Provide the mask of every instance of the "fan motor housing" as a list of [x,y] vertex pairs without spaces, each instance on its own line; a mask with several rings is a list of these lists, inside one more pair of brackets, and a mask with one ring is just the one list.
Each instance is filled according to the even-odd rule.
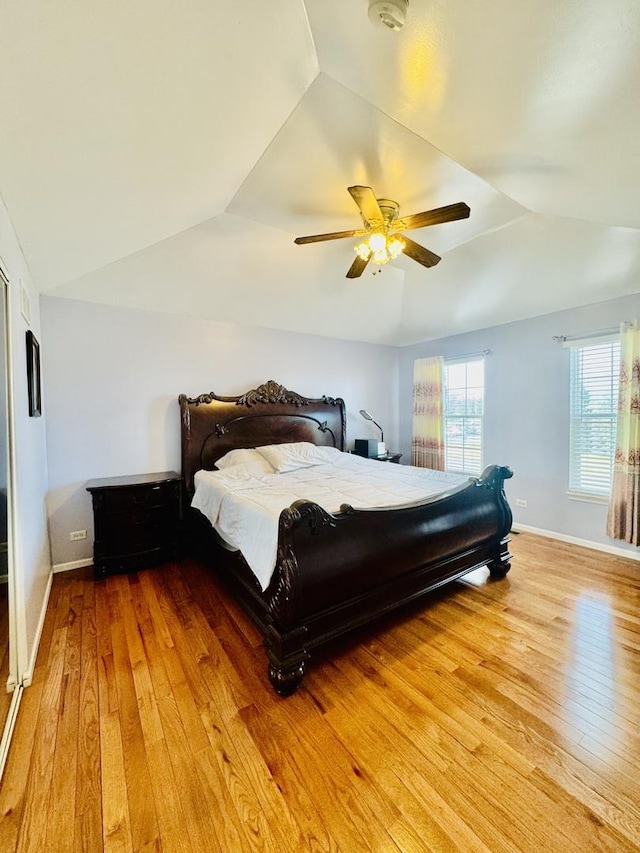
[[377,199],[381,211],[386,224],[389,225],[398,217],[399,211],[399,204],[393,200],[385,199]]

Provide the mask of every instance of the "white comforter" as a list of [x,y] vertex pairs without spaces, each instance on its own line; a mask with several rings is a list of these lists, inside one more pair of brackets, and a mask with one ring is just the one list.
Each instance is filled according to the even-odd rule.
[[306,467],[286,473],[262,474],[245,465],[236,465],[221,471],[198,471],[195,476],[195,492],[192,505],[207,517],[217,532],[232,548],[240,550],[264,590],[268,585],[276,563],[278,521],[281,511],[299,499],[308,499],[334,514],[345,503],[357,508],[397,506],[442,493],[468,481],[466,477],[442,472],[369,460],[350,454],[338,454],[334,462]]

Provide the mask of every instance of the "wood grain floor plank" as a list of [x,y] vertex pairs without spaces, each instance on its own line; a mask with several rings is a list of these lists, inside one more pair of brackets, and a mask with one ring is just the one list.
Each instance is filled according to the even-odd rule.
[[[77,774],[68,770],[77,766],[79,720],[80,716],[80,659],[82,632],[82,606],[83,598],[81,582],[77,582],[71,587],[68,614],[63,673],[57,724],[56,741],[51,780],[49,816],[47,822],[47,839],[45,848],[53,846],[52,840],[62,837],[75,823],[76,791]],[[73,844],[73,834],[69,842]]]
[[102,821],[102,844],[105,852],[128,853],[133,850],[130,822],[128,796],[124,771],[124,762],[114,657],[111,636],[111,620],[119,616],[116,597],[108,592],[106,581],[100,581],[96,588],[96,631],[98,658],[98,693],[100,760],[100,782]]
[[[115,712],[108,712],[100,715],[101,772],[102,810],[103,819],[102,828],[102,840],[105,853],[130,853],[134,850],[130,822],[130,810],[125,776],[123,747],[119,715]],[[133,800],[131,807],[135,807]]]
[[329,770],[322,762],[318,762],[317,755],[302,742],[298,740],[288,752],[287,761],[291,763],[295,775],[300,779],[307,779],[312,767],[314,776],[313,795],[319,809],[323,815],[324,819],[340,850],[368,851],[375,850],[370,844],[370,832],[371,824],[370,815],[363,811],[353,798],[349,791],[338,788]]
[[212,790],[219,792],[215,801],[226,831],[233,830],[241,840],[240,850],[262,850],[264,845],[264,840],[271,837],[267,820],[259,801],[235,750],[231,739],[219,716],[217,707],[212,702],[209,707],[200,709],[204,727],[210,742],[210,749],[199,753],[198,758],[211,781]]
[[225,853],[219,845],[219,835],[216,829],[215,813],[212,809],[213,794],[208,785],[203,784],[204,779],[195,772],[197,764],[186,735],[174,697],[163,698],[158,702],[167,748],[167,752],[180,803],[181,820],[184,831],[187,835],[194,850],[209,850],[213,853]]
[[97,640],[95,624],[95,601],[93,585],[86,585],[82,614],[82,636],[79,695],[79,709],[77,741],[76,784],[76,799],[74,835],[74,849],[83,853],[100,849],[102,834],[102,813],[100,783],[100,757]]
[[[118,619],[111,621],[111,634],[118,700],[118,713],[127,795],[130,805],[130,824],[133,846],[136,851],[154,843],[158,835],[157,821],[153,799],[145,748],[143,724],[156,708],[149,707],[149,698],[146,692],[140,703],[136,691],[136,671],[143,669],[140,649],[142,645],[136,630],[127,626],[133,614],[127,585],[122,578],[110,578],[108,583],[119,596]],[[136,641],[131,649],[127,639],[132,633],[136,635]]]
[[146,751],[150,774],[151,785],[156,811],[160,838],[162,842],[161,849],[173,853],[199,853],[199,849],[193,845],[191,838],[185,827],[182,812],[182,806],[168,748],[163,738],[147,744]]
[[260,808],[269,828],[269,833],[276,848],[286,850],[288,846],[293,850],[303,849],[304,843],[299,825],[292,816],[289,806],[272,777],[261,753],[256,747],[250,733],[238,715],[221,721],[222,726],[226,729],[235,754],[244,770],[256,802],[260,803]]
[[254,705],[250,705],[240,710],[239,715],[263,757],[269,772],[299,826],[308,849],[336,853],[339,848],[315,802],[295,772],[296,768],[288,759],[289,747],[298,737],[296,733],[269,714],[261,711]]
[[68,627],[57,621],[52,640],[47,675],[41,699],[34,737],[34,745],[25,801],[25,806],[22,816],[19,839],[19,849],[25,853],[46,849],[46,836],[50,799],[50,792],[52,776],[64,673],[64,657]]

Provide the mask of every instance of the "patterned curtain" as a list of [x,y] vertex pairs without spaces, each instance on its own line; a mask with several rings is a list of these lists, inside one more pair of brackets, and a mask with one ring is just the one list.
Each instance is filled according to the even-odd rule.
[[435,357],[419,359],[414,362],[413,403],[412,465],[437,470],[444,470],[443,409],[443,357]]
[[607,522],[607,536],[623,540],[635,545],[640,545],[640,323],[636,321],[621,326],[621,354],[616,442],[612,489]]

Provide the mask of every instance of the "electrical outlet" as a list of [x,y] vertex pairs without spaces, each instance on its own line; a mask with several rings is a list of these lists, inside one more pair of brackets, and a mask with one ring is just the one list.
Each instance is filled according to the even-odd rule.
[[86,539],[87,535],[86,529],[84,530],[79,530],[70,532],[69,537],[70,541],[76,541]]
[[514,504],[518,507],[527,508],[527,500],[520,499],[516,499]]

